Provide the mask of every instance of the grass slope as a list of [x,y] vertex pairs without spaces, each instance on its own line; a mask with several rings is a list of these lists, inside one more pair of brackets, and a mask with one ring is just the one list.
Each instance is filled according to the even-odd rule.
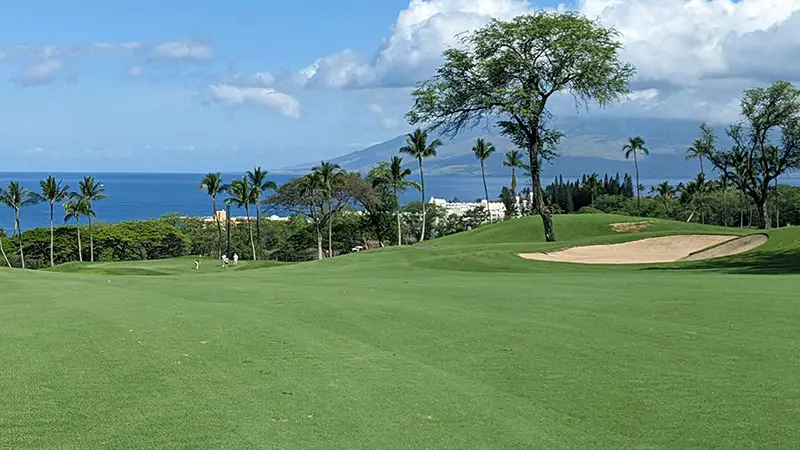
[[[800,283],[800,228],[772,231],[769,242],[756,251],[720,260],[656,266],[589,266],[525,261],[515,254],[554,246],[528,242],[535,218],[494,225],[420,246],[366,252],[325,261],[251,270],[223,270],[206,263],[197,274],[190,259],[61,268],[55,272],[0,271],[0,448],[488,448],[785,448],[800,439],[800,391],[797,387],[800,312],[796,292]],[[608,232],[608,223],[622,221],[617,216],[558,216],[559,245],[637,238]],[[659,222],[640,235],[720,231],[676,222]]]

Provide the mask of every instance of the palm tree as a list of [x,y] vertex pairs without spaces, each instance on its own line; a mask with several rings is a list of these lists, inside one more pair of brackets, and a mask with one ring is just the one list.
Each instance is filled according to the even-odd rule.
[[308,195],[311,200],[309,201],[310,209],[309,213],[314,223],[317,236],[318,261],[323,259],[321,222],[323,214],[322,210],[324,206],[320,206],[320,211],[317,211],[316,205],[319,193],[324,190],[318,172],[312,172],[301,178],[300,185],[303,195]]
[[668,200],[674,196],[676,192],[676,190],[668,181],[664,181],[650,191],[654,192],[662,201],[667,216],[669,215],[668,204]]
[[226,201],[229,201],[234,204],[239,208],[244,207],[246,214],[247,221],[252,253],[253,251],[253,260],[255,260],[255,246],[254,239],[250,217],[249,208],[253,200],[253,189],[249,179],[246,175],[241,179],[234,180],[226,189],[230,196]]
[[489,204],[488,190],[485,177],[485,161],[495,152],[495,148],[491,143],[485,142],[483,138],[478,138],[472,150],[476,157],[480,162],[483,183],[487,205],[486,214],[491,222],[491,215],[489,209],[490,205]]
[[37,194],[38,200],[49,203],[50,211],[50,261],[51,267],[55,267],[54,258],[54,214],[55,204],[61,202],[69,196],[69,192],[70,186],[62,184],[62,180],[57,180],[51,175],[44,180],[40,181],[41,194]]
[[0,203],[14,210],[14,234],[18,236],[19,253],[21,260],[21,267],[25,269],[25,264],[23,246],[23,239],[20,221],[20,212],[21,208],[33,205],[39,202],[37,195],[29,190],[21,186],[18,181],[13,181],[8,183],[7,189],[0,188]]
[[3,257],[6,264],[9,268],[12,268],[11,264],[4,249],[3,240],[5,236],[5,232],[1,227],[0,229],[0,253]]
[[402,167],[402,157],[395,156],[387,163],[383,163],[376,171],[376,176],[373,180],[373,187],[383,184],[392,188],[397,205],[396,215],[397,225],[397,238],[398,246],[402,246],[402,236],[401,215],[399,193],[408,189],[408,187],[413,187],[419,190],[420,188],[419,183],[405,179],[413,173],[410,169]]
[[76,222],[78,242],[78,247],[79,261],[83,263],[82,252],[82,246],[80,228],[80,220],[81,216],[85,216],[88,218],[95,217],[95,214],[86,198],[77,193],[72,193],[70,196],[70,200],[63,205],[66,214],[63,222],[66,223],[73,218]]
[[420,189],[422,197],[422,225],[420,242],[424,241],[425,235],[426,213],[425,186],[424,182],[423,159],[429,157],[435,157],[437,154],[437,148],[443,144],[439,139],[434,139],[431,143],[426,142],[428,137],[427,132],[418,128],[411,133],[406,135],[406,145],[400,148],[400,153],[404,153],[409,155],[418,160],[420,173]]
[[624,145],[622,149],[626,159],[630,159],[630,156],[633,155],[635,165],[635,169],[637,193],[637,210],[640,206],[641,186],[639,182],[638,162],[637,153],[641,152],[644,155],[648,155],[650,150],[645,147],[645,142],[643,138],[638,136],[629,138],[628,143]]
[[208,173],[203,178],[200,185],[200,189],[205,190],[212,200],[213,214],[218,230],[218,249],[219,253],[218,256],[221,257],[222,253],[222,233],[221,224],[217,212],[217,196],[223,192],[224,190],[223,180],[221,175],[218,171],[217,173]]
[[339,165],[331,162],[321,161],[320,165],[313,168],[311,172],[315,173],[322,187],[325,192],[328,205],[328,256],[333,257],[332,248],[332,225],[333,215],[332,206],[333,188],[335,184],[339,179],[341,174]]
[[[86,176],[78,185],[81,197],[87,202],[88,209],[93,210],[93,202],[101,200],[106,198],[105,190],[102,184],[95,181],[94,177]],[[91,215],[87,215],[90,237],[90,262],[94,262],[93,232],[91,219],[96,216],[93,214]]]
[[695,140],[692,146],[688,147],[686,151],[686,160],[697,159],[699,160],[700,168],[700,172],[704,177],[703,158],[709,158],[711,155],[711,150],[705,141],[701,140]]
[[516,194],[517,181],[516,176],[516,168],[522,168],[524,165],[521,152],[517,150],[512,150],[505,153],[505,160],[503,163],[503,167],[510,167],[512,172],[511,179],[511,189],[512,193]]
[[599,175],[596,173],[592,173],[587,179],[587,186],[590,192],[590,196],[591,206],[594,206],[595,201],[595,197],[600,185]]
[[256,202],[256,239],[261,247],[260,232],[260,212],[261,196],[263,192],[269,189],[275,190],[278,188],[275,183],[266,179],[268,172],[260,167],[256,167],[251,171],[247,171],[246,175],[250,180],[252,186],[254,198]]

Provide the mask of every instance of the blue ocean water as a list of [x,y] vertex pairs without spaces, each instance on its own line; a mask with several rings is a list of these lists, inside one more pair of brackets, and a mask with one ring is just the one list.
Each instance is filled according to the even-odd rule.
[[[155,218],[167,213],[176,213],[189,216],[212,216],[211,199],[198,187],[203,175],[187,173],[176,174],[154,173],[52,173],[56,178],[62,180],[76,190],[78,181],[87,175],[93,176],[105,187],[108,198],[97,202],[93,205],[98,221],[113,223],[122,221]],[[479,177],[449,176],[428,176],[426,180],[426,196],[450,199],[457,198],[467,202],[483,196],[483,186]],[[49,226],[49,205],[39,204],[23,209],[21,216],[21,225],[24,230]],[[0,172],[0,186],[5,187],[9,181],[18,181],[28,189],[39,191],[39,182],[50,173],[24,173]],[[13,227],[13,210],[0,208],[0,227],[10,232]],[[486,178],[491,193],[499,192],[503,185],[509,184],[509,178]],[[269,175],[268,179],[278,184],[284,183],[297,175]],[[408,191],[402,198],[403,202],[418,200],[422,197],[417,191]],[[56,224],[63,222],[63,209],[56,207]],[[222,174],[226,183],[242,174]],[[244,216],[244,210],[231,209],[231,215]],[[223,208],[221,198],[218,202],[218,208]]]
[[[104,185],[108,198],[94,204],[98,221],[113,223],[122,221],[155,218],[167,213],[176,213],[189,216],[211,216],[211,199],[198,187],[203,175],[188,173],[175,174],[157,173],[53,173],[75,190],[80,179],[87,175],[93,176]],[[427,176],[426,180],[426,197],[432,197],[470,201],[483,197],[483,186],[479,176]],[[49,207],[46,203],[25,208],[21,215],[21,225],[24,230],[49,226]],[[26,188],[39,191],[39,182],[49,173],[24,173],[0,172],[0,186],[6,186],[9,181],[18,181]],[[509,185],[509,177],[489,177],[486,182],[491,196],[496,196],[504,185]],[[0,208],[0,227],[10,233],[13,226],[13,210]],[[416,191],[407,191],[400,201],[405,202],[421,199],[420,193]],[[297,175],[270,175],[269,179],[279,184],[286,182]],[[641,179],[641,183],[647,186],[654,185],[664,180]],[[63,211],[59,206],[56,211],[56,223],[63,223]],[[222,174],[226,183],[242,174]],[[793,185],[800,184],[800,178],[780,180]],[[235,216],[244,216],[244,211],[233,209],[230,213]],[[553,177],[543,176],[543,181],[548,184]],[[519,177],[520,186],[525,186],[525,177]],[[218,207],[222,208],[222,201],[218,200]],[[676,183],[686,180],[676,180],[669,181]]]

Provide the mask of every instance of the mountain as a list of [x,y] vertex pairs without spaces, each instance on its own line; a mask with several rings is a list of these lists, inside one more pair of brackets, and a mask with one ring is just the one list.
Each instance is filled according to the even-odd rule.
[[[697,162],[685,160],[685,150],[699,135],[699,123],[694,121],[670,119],[596,117],[588,116],[577,116],[568,118],[555,118],[552,125],[565,135],[558,147],[559,157],[543,168],[543,177],[562,175],[571,177],[594,172],[600,173],[633,172],[633,162],[624,159],[621,149],[630,136],[643,136],[652,154],[640,159],[640,177],[645,178],[693,178],[698,172]],[[502,167],[503,153],[513,147],[509,140],[501,135],[495,126],[482,126],[464,131],[453,139],[438,136],[443,142],[436,157],[424,160],[426,175],[474,175],[480,173],[480,167],[471,150],[476,138],[483,137],[494,144],[498,151],[486,162],[487,176],[505,176],[510,169]],[[385,142],[331,159],[345,169],[365,173],[379,161],[390,160],[405,143],[405,136],[399,136]],[[304,164],[280,170],[284,172],[307,172],[313,164]],[[416,168],[416,161],[404,155],[404,160],[411,169]],[[717,134],[723,135],[721,128]]]

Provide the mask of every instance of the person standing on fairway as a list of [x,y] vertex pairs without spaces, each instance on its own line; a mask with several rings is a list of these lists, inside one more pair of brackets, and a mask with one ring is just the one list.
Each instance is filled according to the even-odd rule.
[[200,262],[200,258],[201,260],[202,255],[198,255],[198,256],[195,261],[195,269],[198,270],[199,270]]
[[221,260],[222,258],[222,266],[223,268],[227,268],[228,263],[228,259],[227,255],[222,255]]
[[235,252],[233,256],[234,266],[237,266],[239,258],[238,253]]

